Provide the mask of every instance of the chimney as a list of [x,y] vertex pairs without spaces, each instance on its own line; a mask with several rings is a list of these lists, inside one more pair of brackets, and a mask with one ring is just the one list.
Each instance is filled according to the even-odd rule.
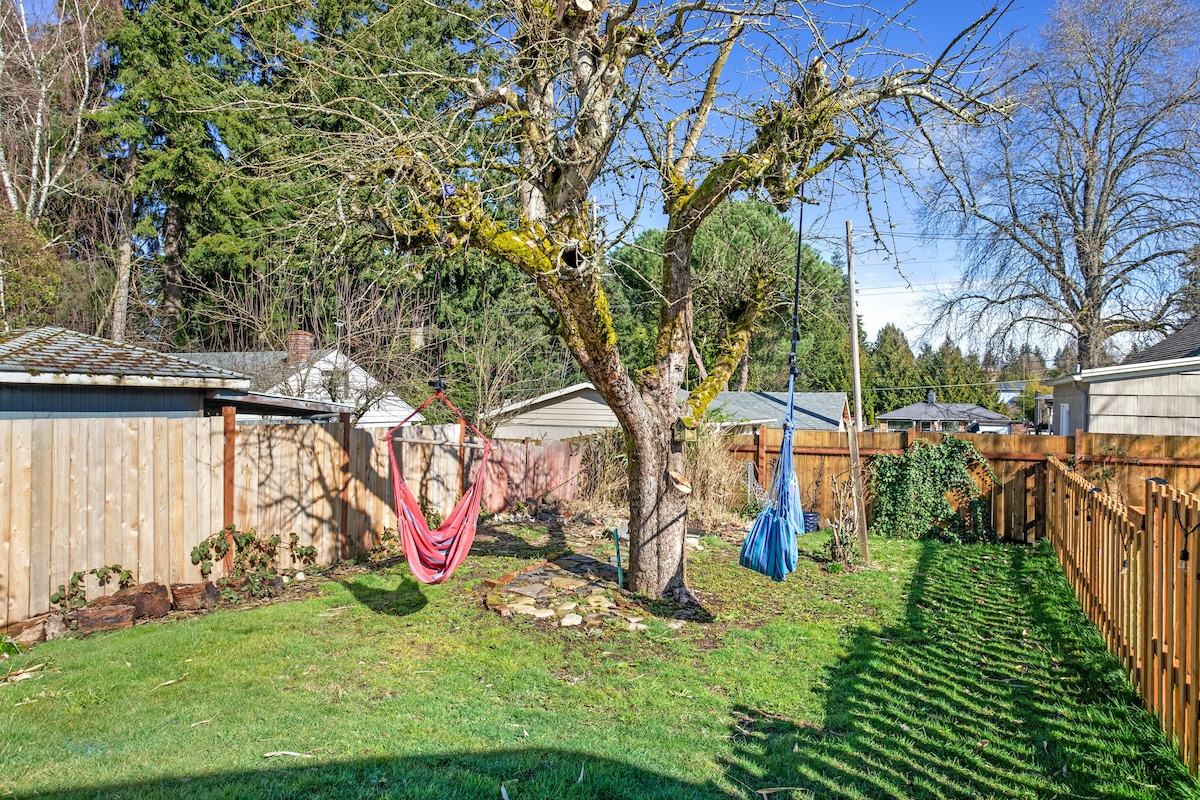
[[305,363],[311,358],[314,336],[309,332],[297,330],[287,334],[286,340],[287,362],[291,364]]
[[936,404],[937,400],[935,391],[931,389],[927,392],[926,402],[930,404]]

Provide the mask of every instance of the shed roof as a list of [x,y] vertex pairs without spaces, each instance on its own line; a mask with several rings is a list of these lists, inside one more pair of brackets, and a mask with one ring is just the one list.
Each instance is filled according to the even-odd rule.
[[249,380],[238,372],[198,363],[181,357],[85,334],[58,327],[45,327],[0,333],[0,381],[11,383],[57,383],[188,388],[249,388]]
[[[787,392],[744,392],[728,391],[719,393],[709,406],[709,412],[725,417],[731,422],[755,423],[773,427],[781,427],[787,410]],[[847,395],[843,392],[797,392],[794,397],[795,409],[795,427],[800,430],[842,431],[843,415],[847,406]]]
[[970,403],[954,403],[921,401],[884,414],[877,415],[877,419],[887,421],[958,421],[992,423],[1005,423],[1013,421],[1004,415]]
[[1156,344],[1143,350],[1130,354],[1122,364],[1137,364],[1158,361],[1200,357],[1200,317],[1185,325]]

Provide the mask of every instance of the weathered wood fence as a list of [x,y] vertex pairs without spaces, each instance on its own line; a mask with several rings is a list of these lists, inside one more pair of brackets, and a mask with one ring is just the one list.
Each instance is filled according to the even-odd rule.
[[1143,482],[1144,514],[1123,504],[1056,459],[1048,461],[1048,532],[1063,569],[1086,613],[1105,638],[1109,651],[1123,663],[1130,679],[1193,775],[1200,765],[1200,699],[1197,695],[1197,670],[1200,666],[1200,542],[1190,536],[1200,528],[1200,499],[1154,478]]
[[[301,544],[317,547],[319,564],[328,564],[376,546],[384,529],[395,526],[385,429],[358,429],[345,424],[237,424],[229,418],[93,418],[0,420],[0,628],[50,609],[49,595],[74,572],[117,563],[132,571],[137,581],[196,582],[201,576],[189,559],[192,547],[227,524],[287,539],[295,532]],[[566,443],[496,442],[482,503],[489,511],[500,511],[525,498],[575,498],[583,456],[579,447]],[[480,453],[458,424],[406,428],[397,450],[404,478],[432,510],[445,516],[477,472]],[[89,576],[88,597],[112,591]],[[290,566],[286,549],[280,549],[281,568]]]
[[[980,434],[952,434],[973,443],[986,457],[998,480],[984,486],[992,525],[1003,540],[1030,542],[1046,536],[1046,472],[1048,455],[1072,462],[1116,498],[1140,505],[1146,478],[1162,478],[1186,492],[1200,492],[1200,438],[1095,434],[1079,432],[1074,436],[1055,436]],[[798,431],[792,444],[803,507],[828,519],[836,513],[829,476],[847,476],[850,469],[848,433]],[[754,434],[732,437],[731,448],[737,458],[754,463],[757,476],[769,476],[780,453],[782,430],[762,428]],[[879,453],[901,453],[919,439],[935,442],[947,434],[911,431],[859,434],[859,445],[864,461]]]

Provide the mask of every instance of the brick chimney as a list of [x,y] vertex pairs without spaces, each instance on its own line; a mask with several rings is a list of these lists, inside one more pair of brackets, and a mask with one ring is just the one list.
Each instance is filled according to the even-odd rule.
[[311,357],[314,337],[313,333],[297,330],[287,334],[286,341],[287,363],[292,364],[306,363]]

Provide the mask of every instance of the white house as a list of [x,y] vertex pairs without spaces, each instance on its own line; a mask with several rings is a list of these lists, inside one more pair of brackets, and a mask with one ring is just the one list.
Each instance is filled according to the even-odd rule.
[[[355,426],[360,427],[388,427],[396,425],[413,413],[413,407],[386,387],[348,356],[334,348],[314,349],[312,333],[297,331],[288,334],[286,351],[248,351],[180,354],[183,358],[237,372],[250,376],[253,389],[267,393],[286,395],[320,401],[346,404],[354,408]],[[408,424],[420,424],[423,416],[417,413]]]

